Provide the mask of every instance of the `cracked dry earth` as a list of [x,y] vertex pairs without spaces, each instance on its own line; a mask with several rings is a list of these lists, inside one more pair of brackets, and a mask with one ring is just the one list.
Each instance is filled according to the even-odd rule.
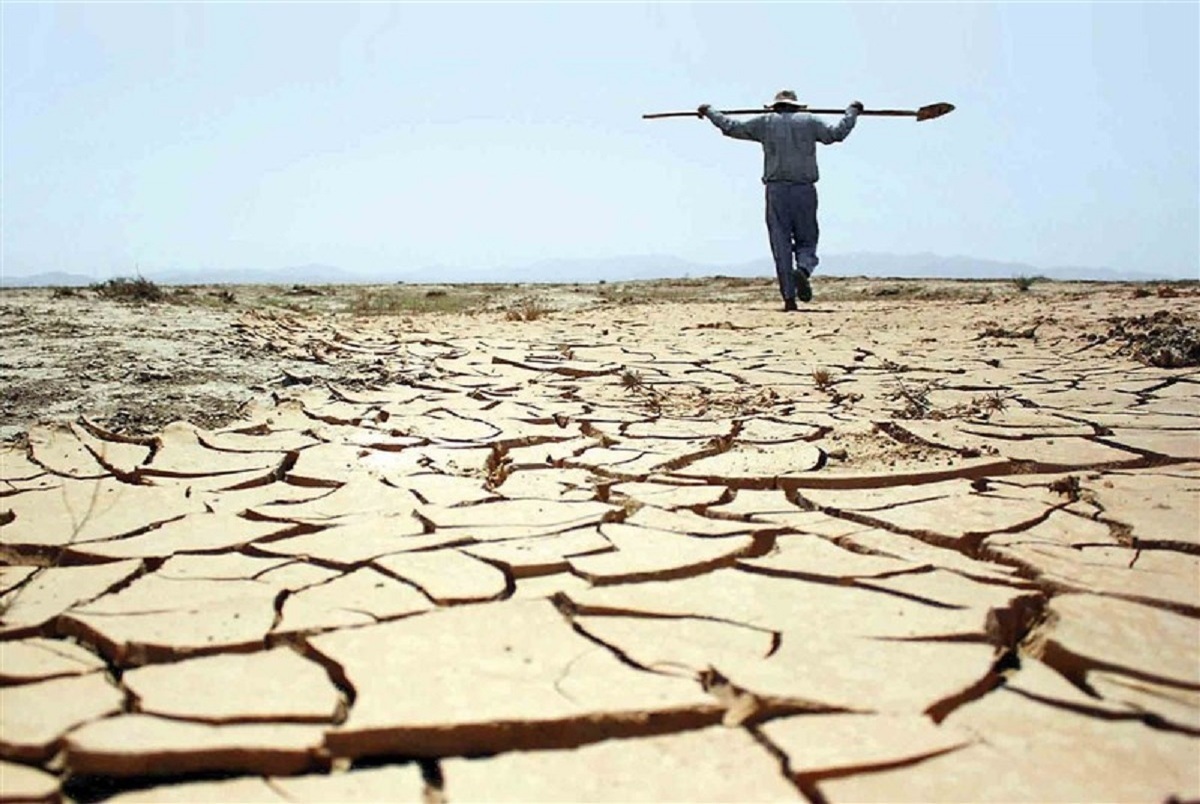
[[[226,334],[239,349],[327,365],[364,360],[386,368],[374,384],[294,383],[250,404],[226,427],[173,423],[150,436],[115,432],[87,417],[38,427],[1,453],[0,796],[3,800],[220,801],[753,801],[1159,801],[1200,797],[1200,368],[1142,365],[1105,337],[1107,316],[1157,313],[1166,302],[1111,289],[970,304],[963,301],[873,300],[814,304],[800,317],[776,313],[772,302],[596,306],[515,322],[496,314],[359,319],[246,312]],[[1194,296],[1172,299],[1171,312],[1195,323],[1199,304]]]

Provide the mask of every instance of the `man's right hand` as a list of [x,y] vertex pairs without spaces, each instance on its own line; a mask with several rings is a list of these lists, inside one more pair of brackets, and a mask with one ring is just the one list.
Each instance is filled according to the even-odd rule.
[[702,104],[698,107],[697,112],[697,117],[706,117],[708,112],[711,108],[711,105],[706,103],[707,104]]

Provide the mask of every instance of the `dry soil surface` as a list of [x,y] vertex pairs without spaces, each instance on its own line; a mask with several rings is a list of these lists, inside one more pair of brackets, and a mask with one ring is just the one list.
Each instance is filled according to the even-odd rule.
[[425,800],[430,801],[1041,801],[1194,799],[1200,795],[1200,305],[1195,285],[1154,286],[825,280],[800,314],[784,314],[767,281],[710,280],[582,286],[175,289],[151,305],[38,289],[0,292],[0,427],[0,800],[155,801]]

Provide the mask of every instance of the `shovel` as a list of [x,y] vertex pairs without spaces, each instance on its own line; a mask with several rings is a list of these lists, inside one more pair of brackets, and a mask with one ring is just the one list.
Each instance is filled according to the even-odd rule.
[[[918,122],[933,119],[947,114],[956,108],[952,103],[933,103],[915,110],[865,109],[858,114],[866,116],[915,117]],[[641,115],[643,119],[654,119],[678,117],[703,117],[696,110],[685,112],[666,112]],[[722,110],[723,115],[762,114],[771,111],[769,107],[753,109]],[[810,109],[802,105],[798,110],[813,114],[843,114],[846,109]]]

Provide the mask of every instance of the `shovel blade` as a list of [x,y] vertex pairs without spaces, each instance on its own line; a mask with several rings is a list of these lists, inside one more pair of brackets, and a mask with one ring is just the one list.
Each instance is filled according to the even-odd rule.
[[929,105],[920,108],[915,115],[918,122],[933,119],[947,114],[956,108],[953,104],[943,102]]

